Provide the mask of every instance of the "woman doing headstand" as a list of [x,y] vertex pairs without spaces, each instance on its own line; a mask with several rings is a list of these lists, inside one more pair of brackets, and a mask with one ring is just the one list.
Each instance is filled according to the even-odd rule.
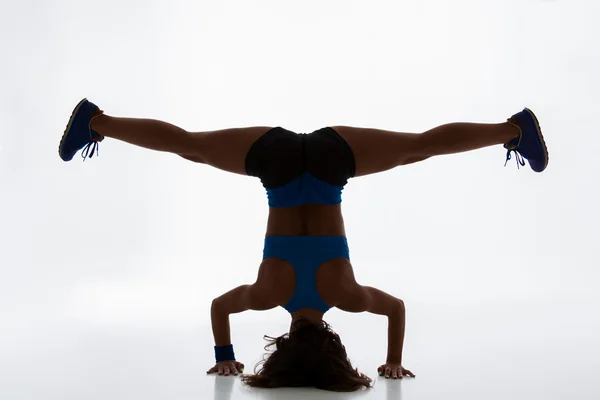
[[369,312],[388,317],[388,344],[386,362],[378,368],[379,374],[396,379],[415,374],[401,366],[405,327],[405,305],[402,300],[373,287],[360,285],[355,279],[350,259],[340,204],[342,190],[349,178],[365,176],[440,155],[458,153],[501,144],[508,150],[506,162],[514,152],[519,165],[525,165],[524,158],[535,172],[542,172],[548,164],[548,155],[539,124],[533,112],[527,108],[500,124],[449,123],[418,134],[344,126],[331,126],[306,134],[298,134],[280,127],[263,126],[202,132],[190,132],[163,121],[109,116],[85,98],[75,107],[59,146],[59,156],[69,162],[80,149],[84,158],[93,156],[105,136],[153,150],[173,153],[193,162],[206,164],[225,171],[259,178],[267,191],[269,214],[262,259],[255,283],[239,286],[212,300],[211,317],[215,345],[216,365],[207,371],[225,375],[242,373],[244,365],[235,359],[230,337],[229,315],[247,310],[266,310],[281,306],[291,314],[291,331],[269,342],[276,347],[256,374],[241,376],[246,384],[257,387],[307,386],[336,391],[353,391],[363,387],[371,387],[372,380],[352,367],[339,337],[322,318],[332,306],[348,312]]

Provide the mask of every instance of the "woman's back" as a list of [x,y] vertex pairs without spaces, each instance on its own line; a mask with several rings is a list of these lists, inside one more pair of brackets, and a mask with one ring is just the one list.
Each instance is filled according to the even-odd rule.
[[308,204],[294,207],[278,208],[270,208],[267,226],[266,236],[346,236],[340,203],[336,205],[314,204]]

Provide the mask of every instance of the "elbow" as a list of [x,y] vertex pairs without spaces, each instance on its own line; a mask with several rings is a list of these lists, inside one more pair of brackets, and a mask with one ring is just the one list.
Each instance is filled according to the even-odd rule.
[[219,298],[216,298],[212,300],[211,307],[211,313],[212,313],[216,311],[221,308],[221,303],[219,300]]
[[396,308],[399,312],[404,313],[405,311],[405,305],[403,300],[402,299],[398,299],[397,303]]
[[400,299],[394,299],[392,302],[388,303],[386,311],[384,314],[391,318],[403,318],[405,314],[405,307],[404,302]]

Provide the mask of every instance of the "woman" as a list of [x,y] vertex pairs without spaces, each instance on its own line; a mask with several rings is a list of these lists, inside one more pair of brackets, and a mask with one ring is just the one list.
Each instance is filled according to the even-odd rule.
[[440,126],[420,134],[402,133],[375,129],[340,126],[327,127],[308,134],[297,134],[280,127],[262,127],[236,128],[205,132],[189,132],[162,121],[108,116],[94,104],[84,99],[75,107],[59,146],[59,156],[69,162],[80,149],[84,158],[91,157],[105,136],[154,150],[174,153],[186,159],[238,174],[259,177],[267,192],[270,207],[262,261],[255,284],[238,286],[212,301],[211,316],[215,345],[216,365],[207,372],[228,375],[243,372],[243,365],[235,359],[230,337],[229,315],[247,310],[266,310],[281,306],[291,313],[292,321],[289,333],[273,339],[269,345],[277,347],[256,375],[243,375],[245,384],[257,387],[310,386],[333,391],[353,391],[363,387],[371,387],[371,379],[353,369],[338,335],[322,320],[324,313],[333,307],[350,312],[370,312],[388,317],[388,349],[386,362],[378,368],[379,374],[395,379],[415,375],[401,365],[405,325],[404,301],[375,288],[357,284],[353,274],[340,205],[342,190],[349,178],[369,175],[439,155],[457,153],[500,144],[508,150],[506,163],[515,152],[518,165],[525,165],[524,157],[535,172],[542,172],[548,164],[548,154],[537,119],[529,109],[524,109],[501,124],[453,123]]

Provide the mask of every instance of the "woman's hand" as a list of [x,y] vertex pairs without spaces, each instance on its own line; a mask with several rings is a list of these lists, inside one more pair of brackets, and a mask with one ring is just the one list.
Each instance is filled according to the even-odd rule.
[[234,375],[238,375],[238,371],[243,374],[244,364],[231,360],[223,361],[216,363],[216,365],[206,372],[210,374],[218,371],[218,375],[223,375],[227,376],[231,373]]
[[386,364],[382,365],[378,368],[378,372],[380,376],[385,374],[385,378],[389,380],[390,376],[394,379],[401,379],[405,376],[414,377],[416,376],[410,371],[402,367],[400,363],[388,362]]

